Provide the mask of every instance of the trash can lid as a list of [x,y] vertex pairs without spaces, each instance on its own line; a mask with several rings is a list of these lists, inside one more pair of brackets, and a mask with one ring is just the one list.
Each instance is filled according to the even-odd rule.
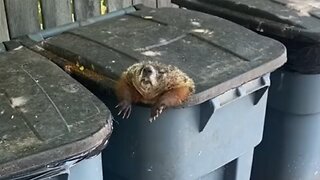
[[196,92],[185,105],[193,105],[201,103],[212,98],[272,71],[284,64],[286,60],[286,49],[282,44],[275,40],[260,35],[241,26],[218,17],[194,11],[172,8],[151,9],[141,6],[138,11],[72,30],[46,40],[41,43],[45,48],[79,65],[94,71],[116,81],[124,70],[134,63],[141,61],[156,61],[177,66],[194,80],[196,87]]
[[111,114],[107,108],[103,103],[80,84],[63,71],[57,66],[46,58],[32,51],[25,48],[21,48],[0,55],[0,132],[0,178],[10,178],[19,174],[27,174],[40,168],[45,168],[52,163],[63,162],[67,159],[86,155],[92,151],[103,147],[111,132],[112,127]]
[[250,0],[173,0],[173,2],[182,6],[189,8],[212,13],[219,16],[226,18],[250,28],[264,33],[283,37],[289,39],[293,39],[308,42],[320,42],[320,2],[316,0]]

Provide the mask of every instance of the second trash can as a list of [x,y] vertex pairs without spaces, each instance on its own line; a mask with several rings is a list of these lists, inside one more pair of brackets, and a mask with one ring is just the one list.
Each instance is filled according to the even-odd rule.
[[160,62],[177,66],[194,80],[196,87],[196,92],[183,107],[172,108],[166,111],[154,122],[149,123],[150,108],[142,105],[135,105],[129,119],[120,119],[115,108],[117,101],[110,90],[101,96],[115,116],[115,128],[108,147],[103,153],[104,170],[106,179],[115,179],[157,180],[170,179],[178,180],[197,179],[210,179],[221,180],[227,178],[235,180],[249,180],[254,147],[261,141],[264,121],[267,93],[269,82],[269,73],[286,63],[286,50],[282,44],[274,40],[259,35],[236,24],[214,16],[192,11],[172,8],[152,9],[137,5],[137,11],[109,19],[95,24],[69,31],[45,41],[41,44],[45,49],[73,62],[74,66],[79,68],[78,74],[94,81],[106,89],[113,89],[114,83],[125,69],[136,62],[148,60]]
[[255,151],[252,180],[311,180],[320,178],[320,144],[318,140],[320,133],[320,60],[320,25],[319,14],[320,10],[319,1],[277,0],[210,0],[172,0],[180,5],[192,9],[194,9],[213,14],[233,21],[267,36],[274,38],[282,42],[287,47],[288,53],[288,61],[282,68],[271,74],[271,84],[269,95],[265,129],[263,141]]
[[3,53],[0,56],[0,142],[0,180],[33,180],[48,179],[71,180],[87,180],[89,177],[98,180],[103,180],[102,171],[101,157],[100,155],[108,140],[112,131],[112,117],[110,112],[104,104],[96,97],[80,84],[63,71],[48,59],[24,47],[20,47],[15,50]]

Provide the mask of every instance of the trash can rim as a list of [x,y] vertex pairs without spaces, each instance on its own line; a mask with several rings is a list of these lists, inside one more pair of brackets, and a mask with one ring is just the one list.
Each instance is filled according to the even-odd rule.
[[[112,125],[107,124],[99,130],[97,132],[86,138],[73,142],[48,150],[12,161],[0,165],[0,179],[4,178],[17,177],[21,175],[27,174],[31,171],[36,171],[40,169],[46,168],[48,166],[57,164],[78,156],[82,156],[78,159],[80,159],[84,157],[93,151],[101,151],[105,144],[106,144],[111,134],[112,130]],[[109,115],[108,120],[110,123],[111,119],[111,115]]]
[[[255,29],[260,32],[283,37],[289,39],[294,39],[298,41],[316,43],[320,43],[320,28],[317,26],[310,23],[319,21],[319,26],[320,24],[319,18],[317,13],[320,9],[313,9],[314,13],[310,11],[308,15],[301,16],[297,15],[289,15],[285,16],[280,13],[269,13],[268,11],[264,10],[264,6],[261,7],[250,4],[250,1],[242,1],[236,2],[232,0],[225,1],[217,0],[213,1],[203,0],[172,0],[174,3],[187,8],[194,9],[202,11],[206,9],[205,11],[217,13],[218,16],[232,19],[232,20],[252,29]],[[281,2],[285,3],[286,0],[265,0],[266,1],[277,4],[276,6],[283,7],[284,11],[295,14],[299,14],[299,12],[286,6],[286,4],[279,3]]]

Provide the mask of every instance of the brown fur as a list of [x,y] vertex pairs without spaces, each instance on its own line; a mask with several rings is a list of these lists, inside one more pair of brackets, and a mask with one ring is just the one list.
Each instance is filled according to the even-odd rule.
[[[169,107],[179,106],[188,99],[191,94],[194,93],[195,89],[193,80],[175,66],[162,64],[157,62],[141,62],[132,65],[123,73],[118,82],[116,88],[116,93],[118,98],[120,102],[118,106],[121,107],[119,114],[123,113],[123,117],[129,117],[131,110],[131,103],[142,103],[147,104],[152,106],[151,113],[151,120],[153,120],[161,114],[163,110]],[[142,71],[146,66],[151,67],[154,69],[157,75],[153,78],[155,83],[145,87],[142,83],[143,78],[150,79],[149,76],[142,76]]]

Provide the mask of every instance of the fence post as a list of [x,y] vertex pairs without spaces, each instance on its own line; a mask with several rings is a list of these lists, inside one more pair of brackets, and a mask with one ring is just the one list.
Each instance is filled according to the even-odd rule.
[[77,21],[85,20],[89,18],[94,16],[98,16],[101,15],[101,1],[99,0],[75,0],[73,1],[74,5],[74,9],[75,19]]
[[38,1],[36,0],[5,0],[5,4],[8,24],[9,28],[10,37],[13,38],[23,35],[36,32],[40,30],[40,26],[38,12]]
[[0,42],[4,41],[9,40],[9,36],[7,23],[5,11],[4,5],[4,1],[2,0],[0,0]]
[[108,12],[110,12],[118,10],[123,8],[128,7],[132,5],[132,0],[107,0],[107,4]]
[[72,22],[72,18],[71,13],[72,15],[71,8],[71,4],[70,0],[41,0],[41,7],[43,18],[43,25],[44,29],[50,28],[65,24],[70,23]]

